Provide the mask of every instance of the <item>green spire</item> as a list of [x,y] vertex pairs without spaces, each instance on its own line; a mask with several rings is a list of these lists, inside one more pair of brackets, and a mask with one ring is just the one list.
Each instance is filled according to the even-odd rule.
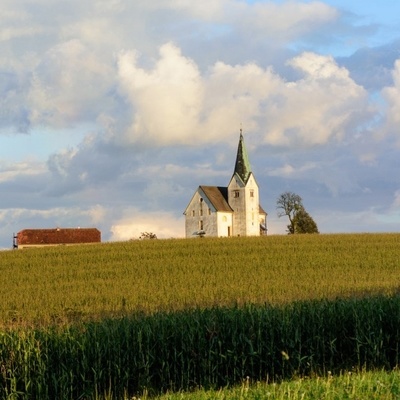
[[243,136],[242,131],[242,129],[240,129],[240,137],[238,147],[236,160],[234,174],[236,174],[241,178],[244,183],[247,183],[247,181],[251,171],[251,168],[247,152],[245,145]]

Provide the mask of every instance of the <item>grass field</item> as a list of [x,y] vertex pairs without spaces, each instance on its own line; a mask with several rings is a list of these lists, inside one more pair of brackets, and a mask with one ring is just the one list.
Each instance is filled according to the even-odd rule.
[[[294,379],[288,382],[276,383],[259,382],[255,384],[250,384],[247,379],[240,385],[234,388],[229,389],[206,391],[196,391],[192,393],[172,393],[157,397],[157,400],[251,400],[259,400],[263,399],[274,400],[344,400],[348,399],[359,400],[394,400],[400,398],[400,374],[396,371],[391,372],[377,371],[372,372],[347,372],[336,376],[330,375],[326,377],[314,377],[303,379]],[[146,400],[149,398],[145,394],[141,396],[141,400]]]
[[[193,393],[191,398],[311,398],[397,398],[399,391],[398,363],[400,339],[400,233],[399,234],[309,235],[248,238],[139,241],[0,252],[0,272],[3,283],[0,287],[0,398],[89,399],[147,397],[167,390],[172,391],[168,398],[185,398],[181,390],[204,388]],[[267,386],[264,382],[266,378],[276,383]],[[347,373],[366,369],[361,375]],[[364,397],[367,392],[375,393],[376,397]]]
[[42,248],[0,252],[0,274],[5,284],[0,285],[0,324],[4,327],[16,325],[48,325],[122,315],[139,311],[150,313],[161,311],[173,311],[196,307],[228,306],[246,304],[281,304],[299,300],[361,296],[379,293],[389,294],[397,292],[400,286],[399,262],[400,254],[400,234],[351,234],[347,235],[323,235],[277,236],[249,238],[138,241],[85,246]]

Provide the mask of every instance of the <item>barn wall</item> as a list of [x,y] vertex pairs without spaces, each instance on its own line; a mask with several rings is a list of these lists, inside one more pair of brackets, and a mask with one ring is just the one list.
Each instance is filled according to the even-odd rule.
[[86,243],[97,243],[101,242],[101,232],[95,228],[58,228],[54,229],[26,229],[17,233],[17,244],[18,248],[36,247],[40,247],[52,245],[68,245]]

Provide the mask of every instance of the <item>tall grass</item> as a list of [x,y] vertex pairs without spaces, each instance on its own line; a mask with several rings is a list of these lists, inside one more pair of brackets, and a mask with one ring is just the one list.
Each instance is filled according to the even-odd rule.
[[350,370],[377,368],[392,369],[398,366],[400,335],[400,305],[399,284],[400,234],[361,234],[349,235],[276,236],[257,238],[141,241],[84,246],[46,248],[0,253],[0,326],[0,398],[75,399],[99,398],[107,393],[109,398],[124,398],[148,391],[152,394],[172,390],[221,387],[242,382],[247,376],[250,381],[280,380]]
[[345,235],[305,235],[189,240],[160,240],[108,243],[98,245],[34,249],[0,252],[0,298],[0,326],[7,327],[18,325],[50,325],[120,316],[139,311],[149,313],[180,310],[189,308],[254,304],[282,304],[300,300],[360,296],[376,293],[390,294],[397,292],[400,284],[399,274],[400,234],[351,234]]
[[100,394],[111,393],[118,399],[147,391],[152,394],[168,391],[189,390],[197,388],[218,388],[240,383],[245,379],[252,381],[280,380],[317,375],[337,374],[345,370],[392,369],[399,365],[400,321],[400,296],[378,296],[365,299],[344,299],[298,302],[283,306],[253,306],[229,308],[196,309],[170,313],[143,314],[121,319],[107,320],[62,328],[20,329],[0,334],[0,398],[45,399],[61,398],[65,399],[94,398]]

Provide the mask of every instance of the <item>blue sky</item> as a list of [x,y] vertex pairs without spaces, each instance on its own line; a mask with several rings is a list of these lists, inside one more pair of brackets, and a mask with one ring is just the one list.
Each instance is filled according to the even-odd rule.
[[400,146],[400,2],[393,0],[367,1],[270,1],[208,0],[197,2],[178,0],[129,1],[125,0],[97,0],[58,2],[51,0],[3,0],[0,23],[0,248],[11,248],[13,233],[25,228],[92,226],[100,228],[104,242],[137,238],[144,231],[152,231],[160,237],[182,237],[185,233],[183,212],[198,184],[227,186],[232,174],[241,123],[254,174],[260,186],[261,201],[268,214],[269,234],[285,234],[287,221],[276,216],[276,198],[287,189],[301,195],[306,208],[316,221],[321,232],[391,232],[400,230],[400,178],[396,175]]

